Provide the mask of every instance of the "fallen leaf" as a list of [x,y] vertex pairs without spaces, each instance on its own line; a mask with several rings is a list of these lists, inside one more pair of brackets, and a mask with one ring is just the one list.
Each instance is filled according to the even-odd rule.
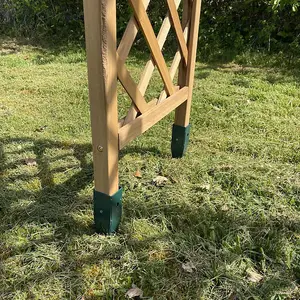
[[214,106],[213,105],[213,109],[216,111],[221,111],[222,109],[218,107]]
[[36,160],[32,158],[26,158],[24,161],[27,166],[36,166],[37,164]]
[[247,272],[247,276],[249,276],[247,278],[250,282],[257,283],[261,282],[263,280],[263,276],[255,271],[251,269],[249,269],[245,272]]
[[42,126],[36,129],[35,131],[38,132],[42,132],[46,130],[48,126],[46,125],[44,126]]
[[183,263],[182,266],[183,270],[189,273],[193,273],[194,272],[196,268],[194,264],[191,262],[186,262],[188,263]]
[[129,297],[127,298],[143,297],[143,291],[137,287],[137,286],[133,284],[131,289],[126,292],[125,296]]
[[142,175],[140,171],[138,170],[137,170],[134,175],[136,178],[142,178]]
[[222,165],[220,168],[221,171],[228,171],[234,168],[233,167],[232,165]]
[[208,183],[201,185],[200,188],[202,191],[209,191],[211,189],[211,185]]
[[21,93],[26,95],[31,94],[34,92],[31,90],[25,89],[20,92]]
[[163,186],[168,182],[168,178],[167,178],[163,176],[157,176],[154,180],[153,178],[153,182],[157,187],[161,187]]
[[224,204],[221,209],[224,213],[225,212],[229,211],[229,207],[225,204]]

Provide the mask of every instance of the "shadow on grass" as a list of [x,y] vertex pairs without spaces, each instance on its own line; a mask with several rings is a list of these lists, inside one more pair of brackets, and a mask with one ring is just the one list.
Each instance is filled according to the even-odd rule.
[[[200,190],[182,190],[177,185],[160,189],[151,186],[147,189],[152,195],[147,199],[142,190],[129,199],[133,195],[131,191],[125,194],[124,217],[118,236],[111,238],[105,238],[94,234],[92,215],[92,199],[91,192],[93,176],[92,165],[86,156],[92,151],[90,144],[67,144],[49,140],[17,139],[0,140],[0,156],[1,188],[0,202],[1,234],[7,237],[14,228],[22,228],[27,225],[43,226],[49,223],[54,229],[54,235],[37,238],[29,237],[32,242],[22,245],[8,246],[4,243],[0,244],[1,250],[0,258],[4,262],[33,253],[37,253],[39,246],[46,244],[57,244],[61,250],[61,262],[48,269],[36,269],[32,275],[10,278],[4,267],[1,274],[7,283],[13,281],[13,285],[7,285],[3,293],[7,295],[14,293],[17,288],[30,295],[30,286],[46,280],[50,274],[62,279],[65,290],[63,297],[76,298],[84,295],[86,299],[123,299],[127,289],[134,283],[143,288],[145,295],[153,296],[157,299],[193,299],[205,295],[204,292],[213,289],[210,295],[211,299],[245,299],[251,297],[262,297],[258,299],[268,299],[294,287],[296,280],[300,280],[299,273],[299,265],[290,266],[279,258],[285,255],[285,243],[295,234],[300,234],[300,225],[297,219],[287,216],[276,217],[252,215],[245,210],[236,207],[228,208],[212,206]],[[36,157],[38,171],[34,176],[41,182],[41,188],[35,191],[16,186],[22,181],[26,182],[28,178],[26,174],[18,174],[17,178],[9,175],[9,171],[16,168],[22,163],[20,159],[7,163],[8,156],[19,155],[25,150],[15,150],[5,153],[5,145],[28,143],[27,151],[33,151]],[[75,173],[62,183],[55,184],[55,174],[58,170],[51,168],[51,162],[60,159],[66,159],[71,155],[80,163]],[[97,268],[106,264],[117,273],[115,281],[108,283],[104,291],[99,288],[108,279]],[[121,157],[133,153],[164,155],[156,148],[145,149],[129,147],[121,153]],[[258,273],[270,272],[262,282],[250,283],[246,274],[248,268],[254,268]],[[73,154],[58,154],[50,159],[45,154],[49,149],[55,152],[59,150],[70,150]],[[149,229],[137,234],[133,227],[133,222],[142,222]],[[194,268],[191,273],[186,273],[181,267],[184,262],[192,262]],[[84,270],[93,267],[94,273],[87,279]],[[29,262],[25,258],[21,265],[29,269]],[[99,280],[99,286],[88,282],[95,279]],[[88,195],[81,192],[88,188]],[[128,260],[128,255],[133,256],[133,260]],[[62,166],[59,171],[65,171]],[[210,176],[219,176],[215,173]]]
[[[17,255],[23,255],[38,252],[37,248],[41,245],[56,242],[64,244],[78,236],[93,236],[95,233],[92,218],[92,191],[93,171],[92,164],[87,158],[87,154],[91,152],[92,148],[90,144],[68,144],[47,140],[36,140],[27,138],[0,139],[0,188],[1,192],[0,199],[0,234],[7,235],[15,228],[23,228],[32,224],[43,227],[46,223],[56,229],[53,236],[39,239],[28,237],[32,241],[21,246],[10,247],[0,243],[0,258],[4,261]],[[54,173],[66,171],[66,167],[51,168],[51,163],[56,160],[68,159],[72,155],[79,161],[79,167],[76,173],[60,184],[55,184]],[[19,288],[30,293],[30,289],[26,286],[33,282],[41,282],[47,279],[51,270],[45,271],[41,270],[28,277],[17,279],[11,287],[2,292],[7,295],[14,292]],[[34,175],[25,173],[9,175],[10,172],[26,165],[26,157],[7,162],[8,156],[22,156],[23,152],[34,152],[37,170]],[[84,285],[78,282],[81,276],[80,272],[70,271],[74,277],[68,284],[72,285],[72,280],[78,284],[73,292],[78,296],[87,289]],[[74,257],[70,254],[63,253],[64,264],[73,264],[83,266],[78,257]],[[35,179],[39,180],[41,188],[35,191],[25,188],[23,184]],[[73,154],[58,154],[50,158],[45,153],[50,150],[57,151],[70,150]],[[12,145],[27,145],[20,150],[15,147],[13,151],[5,152],[5,146]],[[83,212],[87,212],[87,221],[77,220],[73,216]],[[135,152],[139,152],[137,148],[128,148],[121,152],[121,156]],[[156,148],[142,149],[142,153],[152,152],[156,155],[161,153]],[[89,195],[80,195],[81,191],[90,186]],[[95,239],[101,242],[95,234]],[[109,251],[115,252],[115,248]],[[15,238],[26,238],[23,236]],[[67,168],[73,167],[69,165]]]

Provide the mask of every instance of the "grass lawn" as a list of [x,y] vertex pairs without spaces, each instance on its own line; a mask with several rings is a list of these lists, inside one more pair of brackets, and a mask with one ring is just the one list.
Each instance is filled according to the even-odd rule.
[[[236,63],[215,65],[197,64],[192,115],[192,131],[188,154],[181,160],[171,160],[170,143],[173,115],[166,118],[122,151],[120,157],[120,183],[124,189],[124,215],[119,233],[108,238],[94,233],[92,205],[93,178],[86,64],[84,51],[63,52],[17,45],[2,48],[0,59],[0,287],[0,299],[125,299],[126,292],[134,284],[144,291],[144,299],[178,299],[227,300],[266,299],[274,300],[300,299],[300,120],[300,71],[277,68],[240,65]],[[143,59],[131,57],[127,66],[138,78]],[[161,84],[157,73],[147,94],[149,98],[156,96]],[[129,101],[120,87],[120,115],[124,114]],[[153,185],[152,180],[159,175],[168,177],[167,185],[160,188]],[[133,176],[139,169],[143,178]]]

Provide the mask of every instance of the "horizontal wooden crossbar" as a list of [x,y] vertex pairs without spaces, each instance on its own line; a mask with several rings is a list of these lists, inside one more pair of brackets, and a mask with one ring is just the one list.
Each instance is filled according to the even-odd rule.
[[162,119],[188,99],[188,87],[185,87],[176,92],[171,96],[164,100],[161,104],[155,106],[139,117],[130,123],[126,125],[119,129],[119,149],[124,148],[127,144],[146,131]]

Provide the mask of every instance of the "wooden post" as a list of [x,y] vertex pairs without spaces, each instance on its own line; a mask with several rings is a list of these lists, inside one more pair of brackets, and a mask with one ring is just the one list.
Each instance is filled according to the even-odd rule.
[[118,175],[118,122],[117,99],[117,68],[116,45],[116,0],[84,0],[86,43],[88,67],[89,89],[92,131],[95,188],[94,197],[94,211],[96,227],[97,231],[103,233],[110,233],[116,230],[120,221],[122,208],[121,201],[122,192],[119,188]]
[[175,118],[175,123],[173,127],[172,148],[172,154],[174,158],[182,157],[186,151],[189,139],[190,129],[190,116],[194,82],[195,69],[197,50],[199,27],[201,8],[201,0],[193,0],[191,5],[191,0],[184,0],[183,4],[184,9],[183,16],[183,23],[186,23],[186,18],[191,17],[190,24],[188,42],[188,49],[189,53],[187,66],[186,68],[182,62],[179,74],[179,87],[188,86],[189,92],[188,100],[181,105],[176,109]]

